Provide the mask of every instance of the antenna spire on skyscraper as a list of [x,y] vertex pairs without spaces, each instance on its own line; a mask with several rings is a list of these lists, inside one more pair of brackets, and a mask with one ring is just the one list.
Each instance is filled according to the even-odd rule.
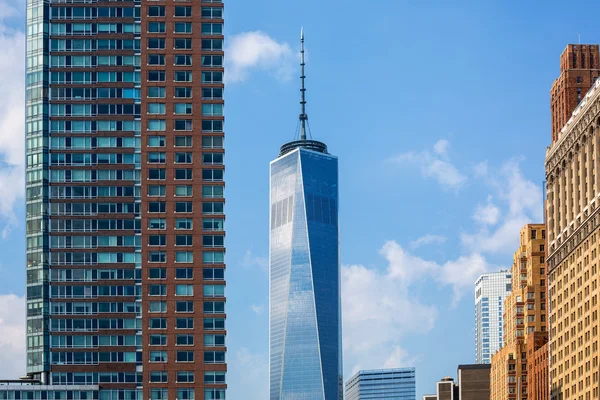
[[308,118],[306,111],[306,101],[305,94],[306,90],[305,85],[305,67],[304,32],[302,27],[301,30],[301,84],[301,113],[299,117],[301,124],[301,140],[306,140],[306,122]]

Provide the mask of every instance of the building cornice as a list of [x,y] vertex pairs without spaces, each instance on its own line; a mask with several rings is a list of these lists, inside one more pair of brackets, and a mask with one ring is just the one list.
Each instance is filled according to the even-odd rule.
[[600,116],[600,80],[597,80],[574,111],[571,117],[561,130],[557,141],[547,148],[545,164],[547,181],[552,181],[552,177],[557,175],[556,169],[572,150],[576,144],[580,144],[590,124]]

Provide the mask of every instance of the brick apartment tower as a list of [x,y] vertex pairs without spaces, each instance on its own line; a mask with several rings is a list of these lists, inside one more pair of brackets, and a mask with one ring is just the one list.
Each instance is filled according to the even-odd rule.
[[554,143],[557,139],[560,131],[570,118],[573,111],[580,102],[600,74],[600,57],[598,45],[580,45],[569,44],[560,56],[560,75],[553,84],[551,90],[551,112],[552,142]]
[[[549,290],[549,359],[550,398],[560,400],[598,399],[600,382],[598,317],[600,292],[598,267],[600,262],[598,255],[600,236],[600,216],[598,204],[600,200],[600,90],[598,82],[585,94],[586,88],[582,88],[582,102],[573,110],[571,101],[565,111],[567,116],[572,114],[570,123],[564,127],[557,125],[562,130],[560,135],[553,134],[553,140],[546,153],[545,167],[546,177],[546,213],[547,225]],[[592,46],[594,58],[592,65],[598,66],[598,46]],[[585,74],[593,81],[595,74],[584,69]]]
[[[546,332],[547,328],[546,307],[546,301],[545,228],[545,224],[529,224],[524,226],[520,233],[520,245],[515,253],[511,272],[512,278],[512,293],[505,299],[504,334],[504,346],[497,353],[492,356],[491,369],[491,387],[490,400],[506,400],[515,398],[521,400],[530,399],[530,379],[527,366],[529,349],[528,348],[529,338],[534,336],[538,332]],[[531,349],[532,354],[536,349]]]
[[95,385],[100,399],[131,400],[177,400],[225,399],[225,339],[223,103],[223,0],[62,0],[54,1],[28,0],[26,117],[27,319],[27,372],[32,381],[52,385]]

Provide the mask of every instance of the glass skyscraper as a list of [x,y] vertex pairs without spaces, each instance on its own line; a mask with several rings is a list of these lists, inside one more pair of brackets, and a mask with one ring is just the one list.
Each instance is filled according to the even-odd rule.
[[346,382],[345,392],[346,394],[345,400],[416,400],[416,375],[415,368],[409,368],[386,369],[374,370],[361,370]]
[[327,153],[326,145],[318,141],[306,139],[306,118],[303,83],[303,110],[300,116],[302,130],[300,139],[283,145],[278,158],[271,162],[270,171],[270,400],[341,400],[343,395],[338,216],[338,158]]
[[491,355],[498,351],[503,344],[503,324],[504,302],[506,298],[512,291],[512,275],[510,271],[498,271],[500,272],[487,273],[480,276],[475,285],[475,316],[476,338],[476,364],[489,364],[491,361]]
[[27,0],[26,175],[27,289],[27,372],[36,392],[44,390],[40,385],[94,385],[100,400],[225,399],[225,346],[223,80],[223,0]]

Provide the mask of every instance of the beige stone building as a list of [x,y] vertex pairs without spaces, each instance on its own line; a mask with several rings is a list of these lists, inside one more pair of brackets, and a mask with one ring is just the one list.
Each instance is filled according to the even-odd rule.
[[598,266],[598,249],[600,230],[600,172],[600,85],[597,80],[575,109],[571,117],[553,140],[546,153],[546,197],[549,285],[550,355],[549,362],[551,387],[550,393],[551,399],[568,400],[584,400],[599,399],[598,309],[599,281]]
[[504,347],[492,356],[490,379],[490,400],[503,400],[514,399],[525,400],[529,398],[527,359],[529,338],[540,332],[545,332],[547,328],[546,307],[546,297],[545,234],[545,224],[527,224],[520,230],[520,245],[514,255],[511,273],[512,277],[512,292],[506,299],[504,305],[505,312],[504,319]]

